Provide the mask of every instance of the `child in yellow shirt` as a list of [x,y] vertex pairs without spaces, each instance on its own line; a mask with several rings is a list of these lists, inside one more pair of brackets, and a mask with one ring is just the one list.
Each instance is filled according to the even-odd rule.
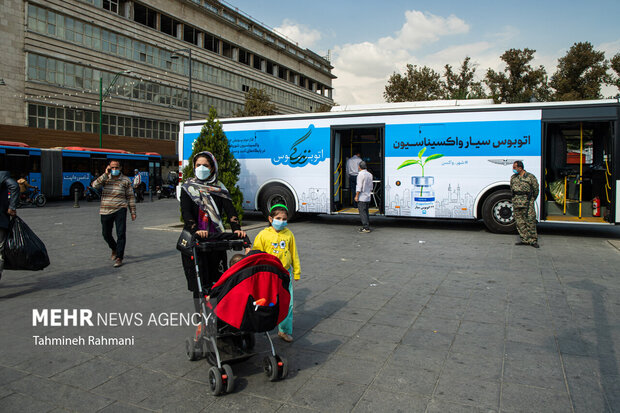
[[[287,228],[288,210],[286,206],[281,204],[277,204],[271,207],[269,218],[270,226],[262,230],[256,237],[253,244],[253,249],[264,251],[279,258],[284,268],[288,270],[294,280],[300,280],[300,262],[293,233]],[[293,321],[293,281],[289,285],[289,290],[291,298],[287,317],[278,326],[278,336],[289,343],[293,341],[292,333]]]

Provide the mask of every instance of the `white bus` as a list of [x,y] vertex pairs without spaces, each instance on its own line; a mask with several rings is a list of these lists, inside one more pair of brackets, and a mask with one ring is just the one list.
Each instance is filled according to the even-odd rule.
[[[491,101],[447,101],[334,108],[332,112],[221,119],[232,152],[242,165],[238,185],[243,193],[245,209],[266,212],[272,204],[285,203],[291,214],[304,213],[342,214],[359,212],[352,205],[352,194],[346,176],[346,161],[356,151],[360,152],[374,178],[371,213],[383,216],[482,220],[492,232],[512,232],[514,227],[509,183],[514,160],[522,160],[526,169],[539,179],[541,190],[536,205],[538,220],[549,222],[615,224],[620,220],[619,166],[620,148],[619,122],[620,100],[612,100],[494,105]],[[178,151],[181,166],[187,165],[195,141],[205,120],[181,122]]]

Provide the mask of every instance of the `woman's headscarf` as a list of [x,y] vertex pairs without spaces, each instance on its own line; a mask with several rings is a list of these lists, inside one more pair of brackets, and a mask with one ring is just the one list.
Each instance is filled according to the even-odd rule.
[[206,157],[209,161],[211,165],[211,173],[205,180],[201,180],[195,177],[189,178],[182,186],[183,189],[208,217],[210,222],[215,225],[209,227],[209,232],[224,232],[224,228],[219,211],[211,196],[217,196],[231,200],[230,194],[224,185],[217,180],[218,174],[218,166],[215,157],[209,151],[204,151],[196,154],[192,160],[192,165],[195,169],[195,163],[198,158],[202,157]]

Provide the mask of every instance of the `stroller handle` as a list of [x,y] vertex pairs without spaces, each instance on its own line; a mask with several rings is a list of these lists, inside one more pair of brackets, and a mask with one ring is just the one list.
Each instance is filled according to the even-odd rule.
[[217,251],[236,250],[238,251],[251,246],[252,245],[243,239],[235,239],[231,240],[216,240],[212,241],[206,240],[195,240],[195,248],[200,251]]

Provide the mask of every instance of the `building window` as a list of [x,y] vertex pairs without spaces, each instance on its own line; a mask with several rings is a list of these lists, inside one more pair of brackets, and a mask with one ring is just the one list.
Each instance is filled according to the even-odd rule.
[[231,22],[236,23],[236,19],[234,15],[231,14],[225,10],[223,10],[222,15],[225,19]]
[[232,59],[233,55],[233,47],[230,43],[226,42],[223,42],[223,46],[222,55],[224,56]]
[[160,31],[166,34],[176,37],[177,33],[176,32],[177,22],[173,19],[167,15],[161,14],[160,17]]
[[156,28],[156,15],[157,13],[153,10],[138,3],[134,3],[134,21],[152,28]]
[[103,0],[103,4],[102,5],[104,9],[111,11],[115,13],[119,13],[119,1],[117,0]]
[[195,44],[197,44],[197,31],[192,27],[188,25],[184,25],[183,28],[183,40],[190,43]]
[[205,32],[204,37],[204,48],[211,51],[215,53],[219,53],[219,39]]
[[255,69],[262,70],[262,62],[265,60],[256,55],[254,55],[254,56],[253,66]]
[[242,49],[239,49],[239,62],[245,64],[245,65],[249,65],[250,63],[250,53]]
[[[98,133],[98,125],[99,113],[95,111],[76,109],[34,104],[28,104],[28,127],[33,127],[82,132]],[[102,118],[102,132],[106,134],[149,138],[154,139],[173,140],[177,138],[178,129],[176,123],[142,118],[135,118],[104,114]],[[132,123],[136,133],[132,134]]]

